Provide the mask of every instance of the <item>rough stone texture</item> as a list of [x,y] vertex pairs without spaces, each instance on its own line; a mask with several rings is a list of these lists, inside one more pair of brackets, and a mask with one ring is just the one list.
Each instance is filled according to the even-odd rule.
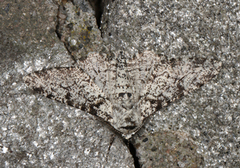
[[[186,96],[181,100],[171,104],[151,117],[142,130],[134,138],[135,145],[142,167],[147,167],[153,165],[165,158],[157,159],[160,153],[156,152],[148,152],[151,150],[141,150],[147,148],[147,143],[143,142],[139,144],[139,138],[146,137],[157,149],[161,151],[161,145],[169,141],[167,138],[162,143],[157,142],[154,135],[166,131],[176,131],[185,132],[187,136],[191,138],[197,146],[195,156],[202,155],[204,159],[203,167],[240,167],[239,154],[240,133],[239,135],[240,111],[239,87],[240,82],[239,73],[240,68],[239,35],[239,22],[240,20],[239,1],[210,1],[200,1],[196,2],[178,1],[161,1],[162,17],[165,21],[161,23],[166,25],[161,29],[167,36],[162,36],[167,40],[160,45],[156,50],[163,48],[167,44],[174,45],[180,37],[182,37],[183,41],[188,40],[185,44],[185,48],[173,48],[170,50],[164,50],[165,54],[170,57],[180,56],[186,51],[199,57],[206,56],[214,56],[223,63],[223,68],[217,78],[204,86],[197,92]],[[172,39],[166,37],[177,34],[173,32],[179,32],[181,36],[177,36]],[[173,164],[173,161],[169,161],[168,165]],[[176,154],[167,153],[173,156]],[[147,159],[146,156],[152,156]],[[185,167],[186,163],[181,165]],[[178,167],[182,167],[179,163]]]
[[145,132],[145,133],[141,132],[143,135],[139,134],[134,140],[136,141],[134,143],[137,150],[137,155],[142,157],[139,157],[139,161],[143,168],[154,167],[173,167],[171,168],[180,167],[203,167],[204,162],[204,158],[201,154],[197,153],[198,145],[193,143],[195,141],[188,137],[185,132],[172,131],[160,130],[159,132],[149,133]]
[[0,167],[103,167],[133,167],[133,160],[127,148],[121,140],[116,137],[112,144],[112,133],[105,125],[98,121],[91,115],[81,111],[50,100],[34,93],[26,87],[22,79],[25,75],[33,71],[59,66],[66,67],[72,65],[73,61],[63,44],[58,38],[55,32],[57,20],[58,3],[49,0],[43,1],[24,0],[26,1],[15,0],[11,1],[0,1],[0,6],[2,10],[0,12],[1,23],[0,42],[0,56],[1,60],[0,79],[0,155]]
[[[128,37],[119,39],[114,27],[110,25],[118,20],[122,21],[117,16],[115,21],[106,18],[118,14],[121,8],[129,12],[133,11],[140,12],[137,6],[126,4],[120,4],[112,9],[114,14],[106,14],[102,28],[106,33],[103,40],[107,43],[114,44],[109,47],[113,49],[119,46],[133,53],[138,50],[138,46],[143,49],[147,47],[160,54],[166,55],[169,59],[179,57],[213,57],[223,62],[223,68],[218,77],[203,87],[198,92],[191,94],[163,109],[151,117],[139,134],[135,136],[135,143],[143,136],[148,138],[148,141],[154,143],[154,137],[150,133],[156,134],[160,132],[168,131],[174,135],[174,132],[185,132],[188,138],[192,139],[197,147],[195,157],[204,156],[204,167],[239,167],[239,146],[240,140],[239,127],[240,123],[239,80],[240,73],[239,38],[239,24],[240,20],[239,1],[196,1],[192,2],[184,1],[144,1],[146,11],[149,7],[153,9],[157,6],[159,10],[149,10],[145,18],[134,20],[143,22],[152,20],[152,26],[146,26],[146,32],[137,28],[136,24],[125,25],[129,27],[125,33],[135,32],[139,34],[131,34],[130,38],[136,38],[135,43],[127,44]],[[38,167],[71,166],[81,165],[81,159],[87,161],[83,164],[89,166],[106,163],[104,152],[108,151],[108,146],[111,138],[107,128],[95,120],[89,115],[57,103],[26,90],[22,80],[22,76],[34,71],[50,67],[70,65],[72,62],[63,45],[57,38],[54,32],[56,24],[57,6],[48,1],[8,1],[0,0],[1,4],[0,16],[1,20],[0,46],[1,54],[1,78],[0,83],[1,89],[0,112],[1,130],[0,135],[1,159],[1,165],[8,167],[34,166]],[[117,151],[108,155],[114,158],[108,160],[109,167],[122,164],[126,164],[133,167],[129,154],[124,145],[116,140],[111,147]],[[154,164],[148,156],[160,155],[156,153],[147,153],[147,143],[137,142],[137,153],[143,167]],[[80,142],[82,127],[85,133],[85,140]],[[105,143],[104,147],[98,150],[90,147],[95,146],[96,148]],[[95,156],[93,161],[93,149],[97,152]],[[143,43],[147,38],[150,43]],[[159,142],[153,145],[158,148]],[[118,28],[124,26],[123,21]],[[79,125],[71,124],[77,121]],[[66,159],[70,162],[60,162]],[[171,161],[165,165],[172,165]],[[104,22],[108,20],[109,26]],[[78,152],[82,146],[81,153]],[[157,17],[153,17],[155,12]],[[100,131],[101,136],[97,136]]]
[[102,43],[101,35],[100,31],[97,26],[96,18],[94,16],[94,12],[91,8],[87,1],[76,1],[75,5],[71,2],[70,1],[66,3],[62,3],[59,8],[58,15],[58,23],[56,28],[59,37],[64,44],[75,60],[82,59],[86,58],[89,52],[97,52],[101,49]]
[[197,3],[182,1],[155,0],[146,0],[142,1],[138,0],[125,0],[121,1],[114,1],[107,6],[104,13],[101,28],[102,26],[102,34],[105,44],[112,54],[114,51],[122,50],[131,56],[128,57],[132,57],[137,53],[141,53],[146,50],[154,51],[158,54],[164,55],[170,59],[173,58],[209,58],[213,57],[217,58],[221,53],[218,52],[221,47],[221,40],[223,41],[227,39],[227,29],[225,32],[221,32],[222,29],[221,24],[225,15],[219,11],[224,4],[217,4],[210,2],[205,2],[201,1]]

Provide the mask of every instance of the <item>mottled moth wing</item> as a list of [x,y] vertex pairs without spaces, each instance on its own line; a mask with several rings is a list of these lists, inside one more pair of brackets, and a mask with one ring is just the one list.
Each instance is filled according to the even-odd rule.
[[78,66],[82,69],[83,69],[85,73],[91,77],[91,78],[99,88],[103,91],[108,87],[106,87],[108,80],[108,75],[109,63],[105,60],[104,60],[102,56],[97,53],[91,52],[93,53],[89,53],[87,58],[83,61],[78,61]]
[[32,73],[27,76],[23,78],[26,84],[31,88],[41,94],[47,97],[61,102],[88,112],[101,118],[106,121],[111,122],[111,111],[108,109],[111,109],[111,104],[106,98],[104,94],[88,75],[80,69],[76,67],[72,67],[68,68],[54,68],[36,72]]
[[[83,68],[85,73],[89,75],[91,78],[96,84],[105,94],[110,100],[113,103],[117,101],[118,97],[114,96],[116,92],[117,88],[117,82],[116,82],[118,74],[117,70],[118,62],[114,59],[109,61],[104,59],[99,53],[89,53],[89,54],[86,60],[78,62],[79,67]],[[138,65],[136,65],[136,62],[129,62],[127,67],[125,67],[125,70],[128,71],[128,76],[129,80],[131,83],[131,87],[139,87],[138,83],[135,83],[137,76],[139,76]],[[140,89],[136,90],[139,91],[139,90]]]
[[184,60],[172,62],[167,62],[163,63],[160,58],[156,55],[149,57],[150,52],[145,52],[141,55],[140,60],[146,58],[154,60],[152,65],[152,70],[144,88],[142,89],[141,94],[141,99],[139,102],[139,110],[141,110],[141,115],[143,119],[154,113],[154,112],[159,110],[163,107],[168,105],[169,103],[174,101],[182,96],[187,94],[197,89],[203,85],[219,73],[222,63],[215,60],[207,59],[199,63],[188,60]]

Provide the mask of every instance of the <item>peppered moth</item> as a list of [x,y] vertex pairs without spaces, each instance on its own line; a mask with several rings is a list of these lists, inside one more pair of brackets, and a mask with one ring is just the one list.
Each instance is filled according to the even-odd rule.
[[194,91],[212,78],[217,75],[221,67],[221,63],[215,60],[207,59],[200,62],[196,62],[187,60],[178,60],[166,61],[163,56],[159,56],[151,51],[146,51],[137,55],[133,58],[127,58],[123,52],[117,53],[115,58],[105,58],[98,53],[89,53],[88,57],[83,61],[79,61],[77,66],[69,68],[54,68],[42,71],[34,72],[24,77],[26,84],[31,88],[37,91],[47,97],[61,102],[88,112],[102,119],[107,122],[125,138],[128,139],[139,130],[145,119],[163,107],[174,101],[180,97]]

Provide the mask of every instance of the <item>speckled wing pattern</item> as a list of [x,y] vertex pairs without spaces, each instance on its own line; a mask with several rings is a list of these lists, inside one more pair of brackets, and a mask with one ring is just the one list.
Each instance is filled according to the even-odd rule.
[[111,111],[109,111],[111,104],[107,99],[104,94],[88,75],[81,70],[77,67],[70,67],[68,68],[54,68],[35,72],[28,75],[24,77],[25,83],[31,88],[37,92],[47,97],[80,109],[84,111],[87,111],[92,114],[97,116],[101,116],[103,120],[111,121]]
[[174,101],[180,97],[198,88],[218,74],[222,64],[214,60],[205,60],[200,63],[194,63],[193,61],[177,60],[169,62],[165,60],[161,57],[150,51],[146,51],[141,54],[137,54],[135,58],[128,58],[122,52],[118,53],[115,59],[107,60],[97,53],[90,53],[87,59],[78,63],[78,67],[66,68],[54,68],[33,73],[23,78],[28,86],[47,97],[75,107],[88,112],[102,119],[107,122],[125,138],[128,139],[141,127],[145,119],[163,107]]

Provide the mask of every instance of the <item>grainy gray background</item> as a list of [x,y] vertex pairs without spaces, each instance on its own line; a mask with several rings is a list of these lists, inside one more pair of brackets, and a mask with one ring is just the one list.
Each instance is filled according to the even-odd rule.
[[[34,93],[27,89],[22,80],[23,76],[33,71],[51,67],[69,66],[74,62],[63,44],[58,38],[55,32],[58,7],[58,2],[51,0],[38,1],[28,0],[0,0],[1,5],[0,54],[1,73],[0,84],[1,89],[0,104],[0,166],[5,167],[134,167],[132,156],[123,142],[117,136],[109,150],[113,132],[109,130],[107,126],[100,122],[90,115],[83,112],[48,99]],[[158,6],[160,23],[162,18],[163,23],[159,33],[163,40],[159,40],[162,46],[146,44],[151,48],[170,57],[177,57],[194,53],[203,53],[212,56],[223,62],[223,66],[219,75],[206,85],[196,92],[188,95],[153,115],[132,141],[134,145],[142,167],[185,167],[189,166],[204,167],[240,167],[240,143],[240,105],[239,78],[240,60],[239,43],[240,21],[239,0],[234,1],[191,1],[143,1],[153,7]],[[116,44],[125,42],[123,37],[120,42],[115,33],[115,29],[109,25],[116,23],[113,18],[107,26],[103,25],[102,32],[112,32],[110,42]],[[129,5],[119,3],[117,9],[138,9],[130,0]],[[148,32],[146,36],[158,37],[156,32]],[[107,34],[103,34],[107,44],[108,40]],[[144,44],[132,46],[144,48]],[[78,5],[86,3],[79,0]],[[111,11],[117,15],[114,7]],[[149,18],[155,23],[156,18]],[[111,15],[105,14],[104,19]],[[155,11],[149,11],[153,16]],[[134,24],[131,29],[135,29]]]

